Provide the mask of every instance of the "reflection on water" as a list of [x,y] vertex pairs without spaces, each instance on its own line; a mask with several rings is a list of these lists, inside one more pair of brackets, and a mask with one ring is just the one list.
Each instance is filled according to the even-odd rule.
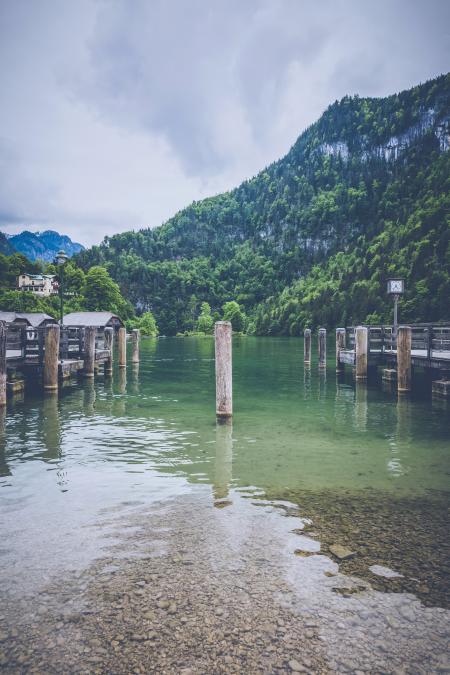
[[[448,541],[449,410],[423,398],[397,397],[375,385],[354,382],[351,373],[337,376],[331,350],[328,369],[320,372],[316,363],[304,366],[302,340],[237,338],[233,344],[235,416],[232,423],[217,424],[214,415],[214,357],[212,339],[181,339],[141,340],[141,365],[115,370],[112,377],[69,383],[58,396],[33,394],[8,406],[7,416],[0,408],[0,527],[2,533],[0,595],[15,597],[38,590],[63,574],[87,568],[122,536],[116,518],[132,520],[139,508],[157,512],[157,505],[168,503],[167,526],[171,524],[171,507],[187,497],[194,513],[197,498],[201,505],[206,484],[225,528],[239,521],[240,531],[234,530],[231,538],[254,537],[252,512],[257,511],[259,528],[279,528],[269,511],[287,500],[311,530],[309,547],[320,548],[323,554],[296,559],[304,593],[315,592],[314,607],[326,602],[317,590],[329,584],[324,572],[335,570],[336,562],[328,548],[338,542],[356,553],[356,557],[340,564],[341,576],[354,575],[362,586],[389,594],[410,594],[428,607],[444,607],[449,603],[445,572]],[[378,578],[369,570],[375,565],[394,569],[402,577]],[[337,609],[346,601],[344,594],[333,591]],[[280,570],[282,557],[293,552],[280,543]],[[255,506],[264,499],[272,500],[269,510]],[[201,523],[207,540],[211,518]],[[187,518],[186,535],[194,525]]]
[[232,462],[233,458],[232,437],[233,429],[231,419],[216,421],[215,459],[214,468],[214,474],[213,491],[215,499],[219,500],[228,496],[230,486],[232,482]]

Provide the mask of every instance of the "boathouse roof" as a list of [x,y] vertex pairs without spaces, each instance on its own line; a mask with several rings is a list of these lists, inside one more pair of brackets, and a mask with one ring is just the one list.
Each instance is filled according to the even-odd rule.
[[124,325],[121,319],[116,315],[110,312],[74,312],[64,315],[63,320],[64,325],[76,326],[119,327]]
[[48,323],[55,323],[55,319],[46,313],[40,312],[30,313],[32,312],[12,312],[0,311],[0,321],[4,321],[7,323],[24,323],[35,328]]

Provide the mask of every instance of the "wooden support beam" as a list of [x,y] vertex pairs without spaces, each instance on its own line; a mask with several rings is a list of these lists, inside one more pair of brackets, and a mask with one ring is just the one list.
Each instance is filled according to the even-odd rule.
[[140,329],[132,329],[132,363],[134,364],[139,363],[140,357]]
[[84,377],[92,378],[94,377],[95,361],[95,344],[96,334],[97,330],[95,326],[86,326],[84,330],[84,364],[83,373]]
[[337,328],[336,331],[336,372],[342,372],[344,369],[344,364],[340,360],[340,352],[346,348],[346,328]]
[[6,379],[7,375],[6,354],[6,346],[7,330],[5,321],[0,321],[0,406],[6,406]]
[[304,330],[304,363],[310,365],[311,363],[311,330],[308,328]]
[[126,368],[126,331],[125,327],[120,327],[118,331],[118,356],[119,368]]
[[358,326],[355,330],[355,349],[356,371],[356,380],[363,380],[367,379],[368,363],[368,327]]
[[105,350],[109,350],[109,354],[108,358],[104,361],[104,374],[111,375],[113,371],[113,338],[114,331],[112,327],[105,327],[104,332],[104,346]]
[[320,328],[318,334],[318,343],[319,365],[320,369],[326,368],[326,328]]
[[60,331],[60,326],[57,324],[51,324],[45,327],[44,365],[43,378],[44,390],[49,391],[58,391],[58,377],[59,355]]
[[216,416],[225,418],[232,416],[232,324],[228,321],[220,321],[215,323],[215,363],[216,385]]
[[399,326],[397,334],[397,388],[399,393],[406,393],[411,391],[411,354],[412,332],[411,327],[407,326]]

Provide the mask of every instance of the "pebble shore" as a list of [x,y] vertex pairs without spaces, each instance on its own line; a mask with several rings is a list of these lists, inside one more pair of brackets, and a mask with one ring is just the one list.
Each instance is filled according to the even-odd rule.
[[[13,591],[3,599],[0,615],[0,669],[8,673],[160,673],[188,675],[218,673],[374,673],[413,673],[450,672],[446,651],[449,637],[448,612],[439,608],[426,608],[412,595],[378,593],[368,583],[340,573],[338,562],[320,552],[320,545],[304,535],[305,523],[296,509],[258,508],[237,494],[220,501],[201,491],[164,502],[150,511],[139,510],[126,522],[112,514],[110,518],[123,537],[111,544],[109,553],[84,570],[72,571],[63,579],[54,580],[34,595],[19,597]],[[309,555],[297,555],[304,549]],[[335,592],[340,588],[350,593]]]

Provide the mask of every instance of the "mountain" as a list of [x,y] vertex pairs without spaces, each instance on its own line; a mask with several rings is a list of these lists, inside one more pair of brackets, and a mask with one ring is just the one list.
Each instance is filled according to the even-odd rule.
[[5,234],[4,234],[0,232],[0,254],[7,255],[7,256],[12,255],[15,251],[8,240],[8,239]]
[[387,277],[400,274],[406,281],[406,292],[400,303],[400,320],[423,321],[450,318],[450,152],[450,74],[385,98],[346,97],[330,106],[316,123],[303,132],[287,155],[232,191],[190,205],[158,228],[107,237],[101,245],[82,252],[77,258],[81,265],[105,264],[126,295],[139,309],[152,309],[162,332],[169,335],[192,326],[201,301],[207,301],[215,311],[227,300],[235,299],[244,307],[252,330],[259,334],[300,334],[305,326],[327,325],[331,327],[352,322],[391,320],[392,306],[385,294]]
[[10,236],[7,241],[14,250],[19,252],[26,256],[29,260],[33,261],[40,259],[46,262],[52,262],[57,252],[62,249],[70,257],[85,249],[81,244],[73,242],[68,236],[60,234],[51,230],[47,230],[40,233],[36,232],[24,231],[16,235]]

